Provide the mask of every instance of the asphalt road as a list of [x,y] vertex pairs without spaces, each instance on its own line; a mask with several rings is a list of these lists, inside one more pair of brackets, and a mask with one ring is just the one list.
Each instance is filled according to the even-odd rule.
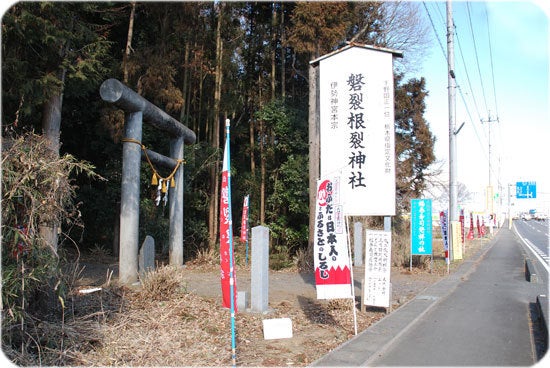
[[550,266],[549,246],[550,238],[549,230],[550,226],[550,220],[543,221],[533,220],[514,220],[513,225],[516,233],[530,250],[535,254],[534,258],[541,262],[548,273]]
[[[526,280],[524,269],[525,249],[519,238],[510,230],[503,228],[496,235],[484,253],[461,266],[457,272],[429,288],[410,303],[404,306],[313,365],[398,366],[530,366],[537,362],[541,354],[537,350],[535,334],[539,333],[530,326],[539,327],[533,321],[536,314],[536,295],[547,294],[544,283],[531,283]],[[376,341],[384,341],[377,345]]]

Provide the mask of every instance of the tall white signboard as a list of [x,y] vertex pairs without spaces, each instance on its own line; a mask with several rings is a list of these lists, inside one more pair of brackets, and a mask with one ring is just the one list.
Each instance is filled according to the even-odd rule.
[[339,176],[341,178],[342,204],[346,215],[375,215],[390,216],[395,215],[394,96],[392,61],[393,53],[362,47],[351,46],[343,51],[332,54],[319,60],[321,169],[321,177]]

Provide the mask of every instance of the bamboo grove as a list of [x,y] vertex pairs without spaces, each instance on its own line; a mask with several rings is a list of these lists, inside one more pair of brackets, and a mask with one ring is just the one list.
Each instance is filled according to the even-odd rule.
[[[83,225],[78,234],[67,234],[85,248],[111,248],[115,239],[120,194],[121,144],[124,117],[122,112],[103,103],[99,96],[99,86],[106,78],[117,78],[196,132],[197,143],[185,148],[185,258],[216,248],[219,187],[223,141],[223,121],[228,117],[232,122],[232,168],[234,229],[238,230],[242,198],[250,193],[250,226],[264,224],[270,228],[272,239],[272,255],[288,263],[301,250],[307,249],[308,229],[308,65],[310,60],[339,48],[349,41],[398,49],[406,56],[395,65],[396,85],[396,140],[398,211],[407,211],[409,200],[419,195],[427,184],[430,166],[435,160],[433,152],[434,138],[423,116],[427,92],[424,79],[405,79],[405,74],[419,64],[427,42],[417,3],[396,2],[19,2],[8,9],[2,19],[2,133],[4,143],[32,131],[43,135],[56,155],[68,154],[93,165],[101,180],[82,175],[74,177],[75,197]],[[154,188],[149,185],[152,173],[143,164],[140,229],[141,235],[151,234],[166,254],[167,210],[154,204]],[[144,144],[158,152],[168,152],[168,141],[144,126]],[[3,218],[3,226],[13,226],[13,219]]]

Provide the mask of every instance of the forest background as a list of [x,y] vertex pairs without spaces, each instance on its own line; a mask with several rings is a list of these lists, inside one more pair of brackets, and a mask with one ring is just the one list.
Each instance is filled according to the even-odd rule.
[[[404,79],[421,61],[428,44],[427,27],[422,23],[417,2],[382,2],[17,2],[2,17],[2,230],[3,314],[8,308],[13,318],[23,292],[19,281],[23,271],[34,275],[24,293],[32,293],[32,281],[51,280],[51,271],[43,270],[46,262],[56,262],[61,249],[71,247],[117,253],[117,222],[120,198],[124,113],[100,100],[99,87],[105,79],[116,78],[196,132],[197,143],[185,147],[184,183],[184,261],[217,252],[219,199],[224,119],[231,119],[232,186],[234,230],[238,232],[243,196],[250,194],[250,226],[267,225],[271,233],[270,268],[291,266],[300,255],[308,254],[309,195],[308,184],[308,62],[345,45],[348,41],[400,50],[405,58],[395,60],[395,106],[397,215],[393,219],[394,231],[409,236],[402,215],[408,212],[411,198],[418,198],[427,185],[435,159],[433,149],[435,139],[424,117],[426,91],[424,78]],[[144,163],[141,174],[140,239],[152,234],[159,254],[168,254],[168,210],[155,204],[156,186],[150,186],[152,171]],[[143,143],[148,149],[168,154],[168,138],[144,124]]]

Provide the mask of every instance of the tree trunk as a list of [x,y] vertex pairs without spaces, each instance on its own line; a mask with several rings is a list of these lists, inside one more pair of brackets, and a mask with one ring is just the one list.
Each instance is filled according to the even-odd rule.
[[253,117],[250,121],[249,128],[250,153],[250,163],[251,177],[255,179],[255,132],[254,125],[255,121]]
[[277,29],[276,25],[277,21],[277,16],[276,3],[272,3],[272,18],[271,31],[272,33],[271,46],[271,99],[274,100],[275,99],[276,85],[276,65],[277,33]]
[[[60,137],[61,117],[63,98],[64,80],[65,82],[66,69],[62,68],[57,75],[61,83],[61,86],[58,92],[51,96],[45,103],[43,108],[42,125],[43,135],[48,141],[50,150],[58,157],[60,148]],[[40,235],[55,253],[57,252],[59,223],[42,223],[40,226]]]
[[[265,152],[264,148],[266,143],[266,139],[265,126],[263,120],[260,119],[258,129],[259,142],[260,178],[260,201],[259,218],[260,224],[265,224],[265,164],[266,166]],[[262,91],[262,76],[260,73],[258,76],[258,107],[260,111],[263,108]]]
[[281,20],[280,24],[281,42],[281,97],[284,99],[286,96],[286,79],[285,75],[286,71],[285,67],[286,61],[286,47],[285,45],[286,41],[285,37],[284,20],[285,22],[284,13],[284,2],[281,2]]
[[320,160],[319,156],[320,152],[320,137],[317,102],[318,90],[318,86],[317,82],[318,76],[318,68],[311,65],[309,67],[309,245],[312,249],[314,241],[315,217],[317,183],[320,173]]
[[62,92],[61,92],[50,97],[45,103],[43,109],[42,127],[44,136],[47,138],[50,150],[55,154],[59,156],[60,142],[60,127],[61,121],[62,97]]
[[260,125],[259,129],[260,133],[260,172],[261,176],[260,189],[260,224],[265,224],[265,194],[266,182],[265,184],[266,178],[266,156],[264,147],[266,142],[265,126],[263,120],[260,120]]
[[123,83],[128,84],[129,77],[128,64],[128,60],[132,47],[133,30],[135,14],[136,4],[135,2],[131,2],[131,9],[128,28],[127,41],[125,51],[123,58]]
[[[219,150],[220,146],[220,113],[221,89],[223,78],[222,62],[223,56],[223,42],[221,36],[221,27],[223,15],[223,3],[220,3],[219,10],[216,34],[216,64],[215,83],[212,132],[212,145],[215,150]],[[219,198],[219,186],[220,182],[219,173],[220,161],[218,157],[211,170],[211,192],[209,210],[209,225],[210,245],[213,246],[216,242],[218,235],[218,220]]]
[[186,112],[187,100],[186,96],[188,96],[188,74],[189,76],[188,66],[189,56],[190,52],[189,41],[186,41],[185,46],[183,65],[183,78],[182,93],[183,101],[182,106],[180,112],[180,116],[179,121],[185,124],[186,122]]
[[49,142],[50,148],[54,154],[59,155],[60,143],[60,136],[61,116],[63,97],[63,92],[65,79],[66,69],[62,69],[58,74],[58,77],[61,84],[60,90],[49,98],[45,103],[43,108],[42,125],[43,134]]

